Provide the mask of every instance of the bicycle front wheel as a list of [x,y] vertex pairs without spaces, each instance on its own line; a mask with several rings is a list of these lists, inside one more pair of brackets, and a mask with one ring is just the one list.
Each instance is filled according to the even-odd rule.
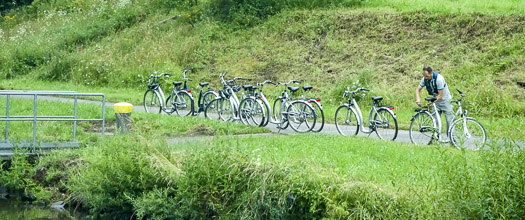
[[162,104],[163,104],[160,97],[156,91],[154,90],[147,90],[145,94],[144,93],[143,104],[144,108],[146,112],[156,113],[160,113],[162,109]]
[[385,109],[379,109],[375,115],[374,116],[374,121],[372,122],[374,125],[376,133],[377,134],[379,138],[386,140],[395,140],[397,136],[398,132],[398,128],[397,121],[393,114],[389,111]]
[[336,111],[335,118],[335,124],[338,131],[341,135],[346,136],[353,135],[357,135],[359,131],[359,124],[355,110],[349,106],[345,105],[341,105]]
[[230,104],[229,100],[227,100],[223,98],[219,98],[214,100],[209,103],[205,109],[205,117],[214,120],[219,120],[226,121],[230,120],[233,114],[231,105]]
[[432,144],[431,143],[437,133],[437,127],[435,124],[434,119],[429,112],[418,112],[413,117],[410,125],[409,134],[411,142],[415,144],[424,145]]
[[291,128],[295,131],[301,133],[311,131],[315,125],[316,121],[316,117],[314,108],[310,105],[305,102],[300,101],[296,101],[291,103],[287,110],[286,115]]
[[251,98],[246,98],[241,101],[239,109],[240,117],[241,121],[245,124],[247,124],[255,126],[261,126],[263,125],[265,121],[265,117],[264,108],[261,103],[257,102],[255,99]]
[[486,142],[486,132],[483,126],[478,122],[473,119],[469,118],[463,119],[463,118],[455,121],[451,127],[449,133],[450,140],[455,147],[459,148],[463,148],[473,150],[478,150],[483,149]]

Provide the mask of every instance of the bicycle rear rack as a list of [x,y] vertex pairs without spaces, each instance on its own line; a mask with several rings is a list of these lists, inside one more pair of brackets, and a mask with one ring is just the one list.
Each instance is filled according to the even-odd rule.
[[[76,139],[77,122],[84,121],[101,122],[101,135],[104,136],[105,128],[105,95],[101,93],[79,93],[72,91],[31,91],[9,90],[0,90],[0,98],[6,97],[6,110],[5,115],[0,115],[0,121],[5,121],[5,139],[0,141],[0,158],[12,156],[14,148],[25,149],[27,154],[40,154],[45,153],[45,150],[80,147],[80,143]],[[54,143],[39,141],[37,139],[37,121],[69,121],[73,122],[72,131],[72,140],[67,142],[54,142]],[[73,115],[53,116],[41,116],[37,114],[37,102],[38,98],[44,96],[57,96],[64,97],[73,98]],[[78,97],[101,97],[100,103],[102,107],[101,114],[101,118],[87,119],[78,118]],[[9,121],[28,121],[33,123],[32,128],[32,140],[27,140],[15,141],[9,140]],[[14,96],[17,99],[33,99],[33,116],[28,116],[12,115],[10,112],[10,101]]]

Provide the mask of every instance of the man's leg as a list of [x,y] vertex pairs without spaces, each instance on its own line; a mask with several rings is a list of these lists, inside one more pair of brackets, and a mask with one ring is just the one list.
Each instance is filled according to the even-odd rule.
[[439,111],[439,114],[444,113],[446,119],[447,127],[446,131],[445,131],[447,135],[447,140],[448,138],[448,131],[451,125],[454,120],[455,116],[454,117],[453,107],[451,103],[449,102],[442,102],[440,103],[436,103],[437,106]]

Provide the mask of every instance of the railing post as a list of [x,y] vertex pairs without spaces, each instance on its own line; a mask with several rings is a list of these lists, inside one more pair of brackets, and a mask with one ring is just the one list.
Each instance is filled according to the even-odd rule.
[[8,136],[9,122],[9,115],[10,95],[7,95],[6,112],[6,123],[5,138],[6,142],[8,140]]
[[77,120],[76,122],[77,116],[77,95],[75,95],[74,98],[74,117],[75,121],[72,123],[74,124],[73,127],[73,141],[76,141],[76,136]]
[[105,95],[102,95],[102,122],[101,131],[103,137],[105,134]]
[[36,144],[36,135],[37,113],[37,96],[39,95],[35,94],[34,95],[34,106],[33,129],[33,148],[35,148]]

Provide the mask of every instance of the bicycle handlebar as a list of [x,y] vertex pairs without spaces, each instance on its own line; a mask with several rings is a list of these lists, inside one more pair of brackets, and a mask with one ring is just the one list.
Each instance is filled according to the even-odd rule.
[[354,94],[362,91],[363,92],[367,92],[371,91],[369,89],[361,88],[357,88],[356,90],[352,91],[351,92],[349,87],[346,88],[348,89],[344,92],[343,97],[343,98],[347,96],[349,94]]
[[186,74],[189,70],[190,69],[185,69],[182,74],[183,75],[183,79],[188,81],[192,81],[193,80],[188,78],[187,79]]

